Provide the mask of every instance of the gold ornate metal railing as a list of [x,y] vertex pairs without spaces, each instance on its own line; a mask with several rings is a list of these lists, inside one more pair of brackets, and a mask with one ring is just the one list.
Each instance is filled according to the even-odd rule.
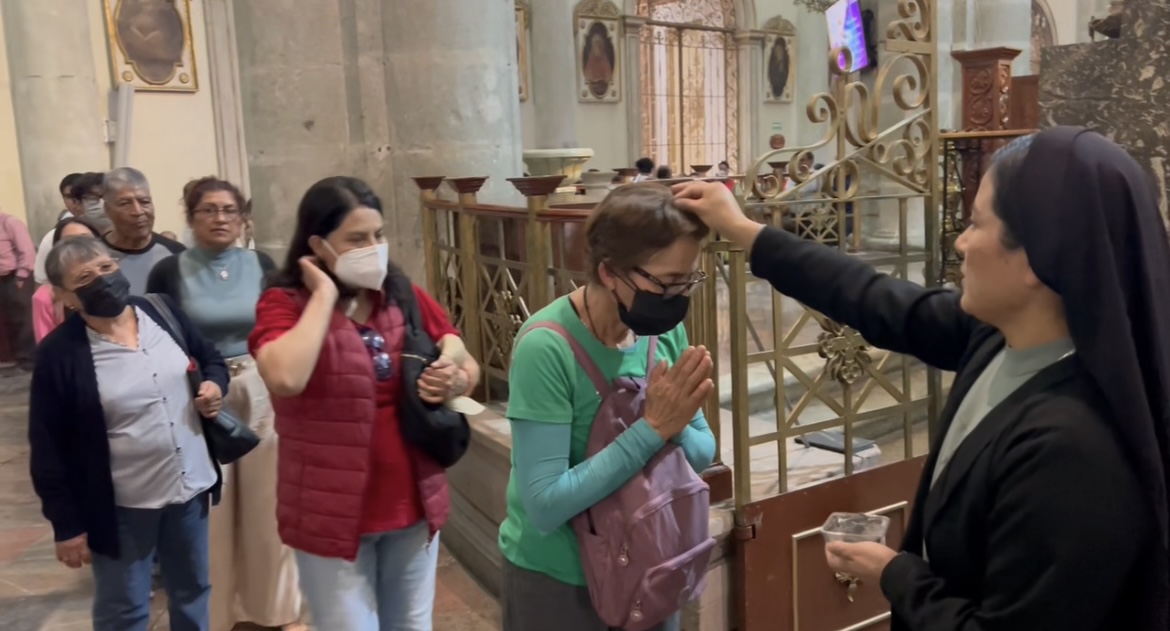
[[[857,332],[774,291],[751,275],[745,253],[722,243],[707,250],[727,270],[719,275],[729,296],[727,311],[732,322],[746,323],[730,328],[729,348],[733,469],[737,506],[843,474],[925,453],[927,427],[937,413],[942,384],[939,373],[914,359],[871,347]],[[871,82],[842,72],[838,59],[853,63],[849,49],[837,49],[830,55],[831,90],[810,98],[806,110],[809,122],[822,128],[821,138],[809,145],[772,151],[758,158],[744,178],[752,187],[743,200],[744,209],[759,220],[865,260],[890,275],[928,285],[936,285],[939,193],[938,132],[933,108],[938,94],[933,74],[936,51],[928,2],[899,0],[898,13],[886,32],[886,51]],[[841,451],[841,461],[811,463],[807,443],[816,441]],[[771,411],[752,405],[752,392],[770,377]],[[824,166],[815,166],[812,159],[815,151],[834,153]]]
[[[550,177],[514,178],[510,180],[525,196],[528,204],[522,208],[478,203],[477,194],[488,178],[478,177],[456,178],[430,177],[414,178],[421,191],[424,246],[427,282],[439,302],[447,309],[484,369],[486,389],[482,394],[488,400],[499,398],[506,386],[512,344],[524,320],[560,295],[570,292],[583,277],[583,267],[572,259],[580,249],[573,242],[587,215],[587,209],[550,207],[549,197],[564,178]],[[457,194],[455,201],[439,198],[439,189],[446,182]]]
[[[720,453],[734,464],[736,506],[816,482],[926,453],[928,426],[940,407],[943,377],[912,358],[874,348],[855,331],[777,292],[752,275],[745,252],[715,238],[704,247],[700,264],[710,280],[695,293],[686,326],[693,342],[711,348],[720,380],[704,410],[720,444]],[[898,18],[889,24],[884,58],[872,80],[855,80],[834,69],[831,91],[813,96],[807,107],[808,121],[823,128],[821,139],[809,145],[773,151],[760,157],[745,176],[740,196],[745,212],[806,239],[860,258],[892,276],[926,285],[939,285],[940,211],[943,207],[941,145],[933,110],[937,88],[932,74],[936,49],[923,0],[898,0]],[[512,342],[525,319],[557,297],[573,290],[584,277],[581,236],[589,205],[558,207],[548,203],[561,178],[515,178],[510,180],[528,199],[525,208],[484,205],[475,198],[485,178],[416,178],[421,190],[428,284],[459,325],[488,375],[488,399],[504,396]],[[833,158],[816,167],[805,158],[832,150]],[[444,181],[457,192],[456,200],[440,199],[438,192]],[[827,448],[810,450],[810,441]]]
[[1012,130],[1010,131],[948,132],[940,134],[942,155],[941,174],[941,184],[943,188],[940,245],[941,263],[939,281],[945,284],[961,285],[961,256],[955,246],[955,241],[967,226],[977,190],[988,167],[991,156],[1001,147],[1016,138],[1034,133],[1034,130]]
[[[583,230],[591,204],[551,205],[550,197],[564,179],[559,176],[508,179],[526,198],[526,208],[483,204],[476,199],[487,178],[415,177],[420,190],[427,286],[463,333],[467,347],[480,362],[485,376],[481,398],[488,401],[505,400],[512,345],[524,321],[551,301],[576,289],[585,277]],[[717,347],[719,310],[717,294],[701,285],[692,296],[693,307],[686,324],[692,343]],[[713,395],[704,407],[717,440],[721,444],[720,403]],[[457,194],[454,200],[440,198],[439,191],[445,183]],[[709,256],[701,263],[714,273]],[[717,456],[715,470],[721,470],[722,457]],[[730,480],[726,481],[726,495],[730,496]],[[708,476],[714,488],[719,482]]]

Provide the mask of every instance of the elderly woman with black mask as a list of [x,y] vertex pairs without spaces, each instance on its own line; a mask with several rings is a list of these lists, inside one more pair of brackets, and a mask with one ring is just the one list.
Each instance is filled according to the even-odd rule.
[[[79,237],[61,241],[49,253],[45,269],[57,300],[72,313],[40,343],[30,389],[29,430],[31,480],[55,535],[57,559],[72,569],[92,564],[94,583],[93,630],[98,631],[143,631],[149,623],[152,567],[157,556],[166,588],[170,625],[175,631],[208,631],[210,584],[208,576],[208,516],[211,499],[218,496],[221,476],[199,417],[217,415],[228,388],[228,371],[215,346],[205,341],[181,310],[163,295],[159,302],[130,296],[130,285],[107,247],[95,237]],[[199,367],[204,380],[195,393],[187,373]]]
[[710,227],[751,252],[752,269],[776,289],[852,327],[877,346],[912,355],[957,375],[919,487],[900,553],[876,543],[832,543],[825,550],[831,569],[879,586],[891,605],[893,631],[1074,629],[1088,631],[1167,629],[1167,396],[1170,391],[1170,249],[1148,178],[1125,152],[1101,136],[1079,128],[1060,127],[1015,141],[1000,151],[980,187],[969,226],[956,244],[963,256],[964,292],[925,288],[881,274],[863,262],[746,219],[723,186],[699,183],[677,187],[678,205],[699,214]]

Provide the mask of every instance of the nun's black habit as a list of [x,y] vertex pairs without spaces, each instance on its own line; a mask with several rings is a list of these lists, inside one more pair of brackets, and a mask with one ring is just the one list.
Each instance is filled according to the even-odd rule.
[[1004,343],[1001,333],[962,312],[956,292],[922,287],[880,274],[867,264],[773,228],[765,228],[752,246],[751,269],[776,289],[860,331],[873,345],[916,356],[935,367],[958,371],[918,491],[902,551],[884,570],[880,587],[891,604],[894,631],[1037,631],[1041,630],[1136,631],[1168,629],[1167,410],[1170,377],[1170,250],[1148,178],[1125,152],[1101,136],[1078,128],[1055,128],[1035,136],[1016,178],[1000,183],[1007,203],[997,211],[1026,252],[1035,274],[1062,297],[1076,353],[1043,369],[988,413],[960,445],[932,488],[934,459],[961,400]]

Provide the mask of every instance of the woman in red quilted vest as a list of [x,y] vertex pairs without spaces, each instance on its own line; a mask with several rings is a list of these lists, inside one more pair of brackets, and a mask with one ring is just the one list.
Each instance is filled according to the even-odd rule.
[[394,295],[402,271],[389,261],[381,201],[363,181],[347,177],[330,177],[311,186],[300,203],[295,231],[285,263],[257,304],[257,323],[248,344],[272,397],[279,439],[278,526],[282,541],[295,550],[301,585],[316,627],[333,631],[431,631],[439,531],[449,511],[445,470],[401,436],[399,413],[404,388],[417,388],[422,400],[437,404],[468,393],[480,377],[477,363],[458,352],[461,364],[443,355],[414,383],[403,383],[398,369],[404,337],[404,314],[397,305],[415,301],[425,330],[443,351],[463,345],[443,309],[422,289],[414,285],[412,297]]

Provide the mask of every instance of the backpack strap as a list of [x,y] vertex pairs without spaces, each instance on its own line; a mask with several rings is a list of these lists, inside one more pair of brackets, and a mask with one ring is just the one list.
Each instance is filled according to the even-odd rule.
[[542,321],[532,324],[525,333],[526,334],[538,329],[546,329],[555,333],[564,339],[570,347],[576,360],[589,377],[600,395],[605,396],[610,390],[610,385],[606,380],[597,365],[590,357],[578,340],[573,336],[562,325],[548,321]]
[[648,339],[648,351],[646,375],[647,379],[648,379],[656,364],[656,354],[658,338],[657,336],[653,336]]

